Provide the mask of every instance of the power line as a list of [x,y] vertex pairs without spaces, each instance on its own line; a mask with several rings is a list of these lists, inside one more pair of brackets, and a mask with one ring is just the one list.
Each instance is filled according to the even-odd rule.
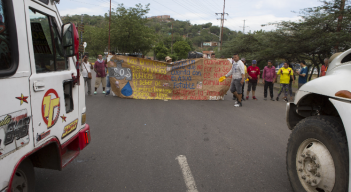
[[105,7],[107,6],[103,6],[94,4],[88,3],[81,1],[74,0],[70,0],[70,1],[82,3],[96,6]]

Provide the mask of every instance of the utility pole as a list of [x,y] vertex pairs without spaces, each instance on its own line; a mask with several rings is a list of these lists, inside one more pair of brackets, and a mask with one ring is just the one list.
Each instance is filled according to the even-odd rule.
[[173,22],[172,24],[172,28],[171,26],[172,31],[172,35],[171,48],[171,54],[173,54]]
[[110,7],[109,20],[109,31],[108,44],[108,51],[110,54],[110,33],[111,19],[111,0],[110,1]]
[[[345,5],[345,0],[341,0],[340,14],[338,18],[338,21],[337,28],[336,32],[340,32],[341,30],[341,26],[343,18],[344,9]],[[336,52],[340,51],[338,50],[339,46],[339,42],[337,42],[337,45],[335,47]]]
[[[226,13],[225,12],[225,0],[224,0],[223,11],[223,13],[216,13],[216,15],[220,15],[219,14],[221,15],[220,21],[221,20],[220,35],[220,40],[219,38],[220,44],[219,51],[222,50],[223,34],[224,19],[225,20],[226,20],[225,18],[225,14],[228,15],[230,14]],[[219,20],[218,18],[217,20]]]
[[244,21],[243,30],[243,34],[245,34],[245,19]]

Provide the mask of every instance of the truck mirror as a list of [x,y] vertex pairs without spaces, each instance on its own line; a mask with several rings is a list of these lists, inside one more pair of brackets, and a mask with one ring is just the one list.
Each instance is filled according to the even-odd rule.
[[78,54],[79,44],[79,37],[78,32],[74,24],[72,23],[67,23],[63,25],[62,26],[62,43],[63,49],[65,53],[65,56],[68,57],[76,56]]

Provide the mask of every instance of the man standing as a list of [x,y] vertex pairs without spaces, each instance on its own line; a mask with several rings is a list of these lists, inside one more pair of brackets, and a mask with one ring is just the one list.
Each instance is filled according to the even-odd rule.
[[247,94],[246,99],[247,101],[249,98],[249,94],[252,87],[252,99],[257,100],[256,96],[255,98],[255,93],[257,85],[257,83],[259,79],[260,71],[259,67],[257,67],[257,62],[258,61],[254,60],[252,61],[252,65],[248,67],[247,72],[248,70],[248,78],[249,78]]
[[212,53],[211,55],[211,59],[214,59],[215,57],[215,53]]
[[96,61],[94,66],[94,70],[96,73],[95,87],[95,91],[94,94],[97,94],[97,89],[102,83],[103,88],[103,92],[101,93],[105,94],[106,80],[106,71],[105,73],[106,66],[105,62],[102,57],[102,55],[98,55],[98,57],[97,61]]
[[243,63],[239,59],[239,58],[238,54],[234,54],[233,57],[232,63],[232,67],[230,71],[223,77],[220,78],[223,79],[224,79],[230,76],[232,76],[232,81],[230,90],[237,99],[237,101],[235,105],[233,106],[238,107],[242,107],[242,86],[245,80],[245,68]]
[[[245,69],[245,80],[249,77],[248,76],[247,68],[246,59],[245,58],[241,58],[242,63],[243,62]],[[245,101],[244,90],[245,85],[245,81],[244,82],[242,88],[242,100]]]
[[262,82],[264,85],[264,100],[267,100],[267,93],[268,87],[270,92],[271,101],[274,101],[273,91],[274,81],[276,79],[276,75],[275,68],[273,65],[271,60],[268,60],[268,64],[264,68],[262,76]]
[[107,83],[106,88],[106,92],[105,96],[106,96],[110,95],[111,89],[110,81],[109,76],[108,67],[107,65],[108,63],[112,58],[115,54],[115,52],[113,51],[107,56],[106,60],[107,58],[106,63],[107,61],[106,66],[107,70],[106,71],[107,75],[106,73],[106,85]]
[[82,62],[80,66],[81,73],[84,79],[84,88],[87,83],[88,89],[88,95],[91,95],[91,77],[90,75],[90,79],[88,74],[91,73],[92,66],[88,61],[88,57],[89,56],[85,55],[84,54]]
[[321,66],[321,72],[320,77],[327,75],[326,74],[327,69],[329,64],[329,60],[330,59],[326,58],[324,60],[324,65]]
[[303,84],[307,83],[307,79],[308,75],[307,76],[308,72],[308,69],[305,63],[305,61],[300,61],[300,63],[301,67],[302,67],[300,71],[296,73],[299,75],[298,85],[298,89],[300,89],[300,88]]

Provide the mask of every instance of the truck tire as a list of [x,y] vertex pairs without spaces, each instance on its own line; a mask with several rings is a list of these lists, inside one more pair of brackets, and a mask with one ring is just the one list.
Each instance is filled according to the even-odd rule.
[[304,191],[311,192],[344,192],[348,191],[349,171],[349,156],[346,136],[340,118],[328,116],[315,116],[306,118],[297,124],[291,134],[288,142],[286,158],[287,171],[291,186],[295,192],[300,192]]
[[23,160],[20,165],[17,169],[14,175],[12,182],[11,188],[11,192],[35,192],[35,177],[34,168],[31,161],[28,159]]

